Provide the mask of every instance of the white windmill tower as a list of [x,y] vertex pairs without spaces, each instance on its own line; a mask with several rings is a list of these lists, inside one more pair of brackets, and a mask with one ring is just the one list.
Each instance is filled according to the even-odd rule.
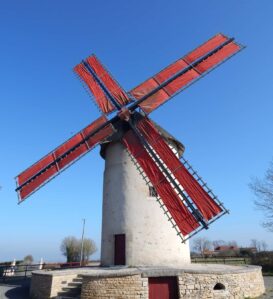
[[[102,239],[101,242],[101,265],[107,265],[124,264],[132,266],[179,266],[190,262],[190,253],[188,240],[182,243],[181,238],[173,228],[173,224],[164,212],[168,212],[158,203],[159,199],[153,186],[146,183],[129,154],[122,144],[116,140],[102,144],[101,154],[105,160],[103,195]],[[177,155],[181,156],[184,150],[184,146],[165,131],[159,128],[165,139]]]

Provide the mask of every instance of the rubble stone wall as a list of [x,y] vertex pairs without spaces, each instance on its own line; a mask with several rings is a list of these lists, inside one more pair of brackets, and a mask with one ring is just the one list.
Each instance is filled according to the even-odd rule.
[[34,299],[46,299],[50,298],[51,287],[52,281],[52,276],[48,275],[40,274],[33,274],[31,278],[30,295],[31,298]]
[[61,292],[63,287],[67,286],[68,283],[73,282],[73,279],[77,278],[77,274],[62,275],[58,275],[42,274],[33,273],[32,276],[31,281],[30,294],[30,298],[35,299],[45,299],[54,298],[59,294],[57,293]]
[[127,275],[129,276],[109,277],[105,278],[99,277],[84,277],[83,282],[81,295],[81,299],[104,299],[108,298],[115,299],[113,298],[124,299],[148,299],[148,278],[142,278],[141,275]]
[[[231,274],[196,274],[184,273],[178,277],[178,284],[179,288],[180,298],[201,298],[207,299],[234,298],[254,298],[259,296],[264,293],[265,289],[262,275],[261,270],[257,270],[251,272]],[[221,290],[213,290],[217,283],[221,286],[225,288]]]
[[[211,274],[207,273],[203,274],[197,273],[185,273],[177,275],[178,287],[180,298],[213,299],[254,298],[259,296],[264,293],[265,289],[261,269],[258,268],[248,272],[242,273],[235,273]],[[128,298],[137,299],[148,299],[148,278],[139,274],[135,275],[130,275],[122,277],[93,277],[85,276],[83,280],[81,299],[115,299],[113,298],[124,299]],[[214,289],[217,284],[221,289]]]
[[32,275],[30,294],[32,299],[46,299],[55,298],[65,285],[71,281],[79,275],[83,278],[82,282],[81,299],[148,299],[149,295],[149,277],[161,277],[168,276],[177,277],[177,284],[180,298],[193,299],[229,299],[252,298],[258,297],[265,291],[261,268],[257,266],[247,266],[241,267],[237,266],[193,265],[189,268],[184,270],[180,269],[136,269],[128,268],[123,270],[113,269],[108,270],[103,269],[75,270],[51,271],[51,273],[44,271],[36,271]]

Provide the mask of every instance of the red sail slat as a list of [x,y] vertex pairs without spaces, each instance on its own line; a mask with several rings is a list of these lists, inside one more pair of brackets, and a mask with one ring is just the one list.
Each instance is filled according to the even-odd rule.
[[109,125],[105,127],[95,134],[90,137],[87,136],[92,133],[107,121],[107,117],[102,116],[54,150],[30,167],[17,176],[17,180],[19,200],[22,201],[32,193],[45,184],[49,180],[56,176],[61,171],[69,166],[76,160],[92,149],[97,144],[102,141],[113,133],[113,128]]
[[200,58],[216,48],[229,39],[228,38],[228,37],[220,33],[219,33],[189,53],[185,56],[182,58],[189,63],[193,63],[196,60]]
[[76,66],[75,65],[74,70],[86,85],[89,89],[93,95],[96,103],[101,111],[106,114],[107,114],[115,110],[115,108],[108,99],[101,88],[90,73],[88,72],[82,62]]
[[168,168],[174,175],[177,180],[186,192],[197,207],[201,213],[207,221],[211,219],[223,211],[221,208],[210,196],[201,186],[180,161],[173,152],[163,138],[149,119],[145,117],[138,122],[137,126],[140,132],[153,148]]
[[[173,96],[195,81],[202,76],[203,76],[218,65],[241,49],[239,45],[232,41],[212,55],[187,71],[163,87],[162,87],[155,93],[150,96],[148,96],[146,100],[142,101],[139,105],[144,112],[148,114],[170,99]],[[152,91],[160,86],[164,82],[165,82],[197,60],[214,50],[228,40],[228,37],[221,34],[218,34],[196,49],[172,64],[136,87],[129,92],[132,96],[138,100],[146,96]]]
[[179,229],[184,236],[189,234],[200,226],[200,225],[189,211],[183,203],[175,191],[151,157],[142,145],[135,134],[130,130],[123,137],[122,141],[125,146],[136,160],[147,176],[169,212],[176,224]]
[[[159,106],[170,98],[169,94],[164,90],[166,89],[160,89],[159,91],[155,93],[146,100],[139,105],[146,113],[148,113],[152,111],[158,106]],[[129,92],[134,96],[135,99],[140,99],[147,94],[159,86],[158,82],[153,78],[150,78],[142,84],[134,89],[134,90]]]
[[86,59],[86,61],[92,68],[104,85],[108,90],[115,100],[122,106],[123,106],[131,102],[131,101],[127,94],[113,78],[106,69],[94,54]]
[[240,46],[234,43],[229,43],[218,51],[200,63],[195,67],[196,69],[197,70],[202,74],[207,71],[214,67],[216,65],[220,63],[227,58],[231,56],[240,50]]

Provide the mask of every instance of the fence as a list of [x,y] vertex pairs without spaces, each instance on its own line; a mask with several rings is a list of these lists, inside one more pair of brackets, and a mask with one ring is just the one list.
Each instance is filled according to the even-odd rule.
[[32,271],[45,269],[50,270],[60,270],[70,268],[86,267],[86,265],[80,266],[80,262],[72,262],[70,263],[52,263],[34,264],[30,264],[4,265],[0,265],[0,280],[4,282],[7,280],[14,279],[25,279],[31,276]]
[[194,263],[207,263],[222,264],[239,265],[246,264],[250,264],[251,259],[247,257],[246,258],[242,257],[221,257],[223,258],[217,257],[199,257],[195,258],[191,258],[191,262]]

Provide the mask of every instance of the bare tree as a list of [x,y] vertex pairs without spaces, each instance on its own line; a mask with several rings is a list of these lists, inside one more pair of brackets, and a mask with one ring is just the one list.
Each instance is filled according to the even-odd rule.
[[226,245],[226,242],[223,240],[214,240],[212,243],[212,244],[214,248],[214,249],[220,246],[222,246]]
[[265,220],[262,225],[270,231],[273,232],[273,160],[266,172],[265,177],[262,179],[253,179],[250,185],[250,187],[254,193],[256,197],[255,203],[256,207],[264,212]]
[[89,261],[89,257],[97,250],[95,242],[91,239],[84,239],[83,242],[83,262],[87,263]]
[[23,262],[25,264],[32,264],[34,259],[33,260],[33,256],[30,254],[26,256],[25,255]]
[[230,246],[238,247],[238,243],[234,240],[227,242],[227,245]]
[[[64,238],[61,244],[60,248],[63,255],[67,257],[67,262],[79,262],[80,260],[81,246],[81,240],[78,239],[72,236],[71,236]],[[88,262],[90,255],[92,255],[97,249],[95,243],[92,239],[84,239],[83,242],[83,260],[84,262]]]
[[261,250],[261,242],[256,239],[251,239],[250,246],[256,248],[257,252],[260,252]]
[[268,245],[264,240],[260,241],[259,241],[256,239],[252,239],[250,245],[252,247],[256,248],[257,252],[266,251],[267,251]]
[[262,251],[267,251],[268,247],[268,245],[265,241],[261,241],[261,247]]
[[60,248],[63,255],[66,256],[67,260],[67,262],[76,262],[80,261],[80,257],[79,242],[75,237],[71,236],[64,238],[61,244]]
[[205,252],[211,249],[212,245],[211,241],[210,241],[206,238],[197,238],[193,240],[193,249],[195,250],[203,256]]

